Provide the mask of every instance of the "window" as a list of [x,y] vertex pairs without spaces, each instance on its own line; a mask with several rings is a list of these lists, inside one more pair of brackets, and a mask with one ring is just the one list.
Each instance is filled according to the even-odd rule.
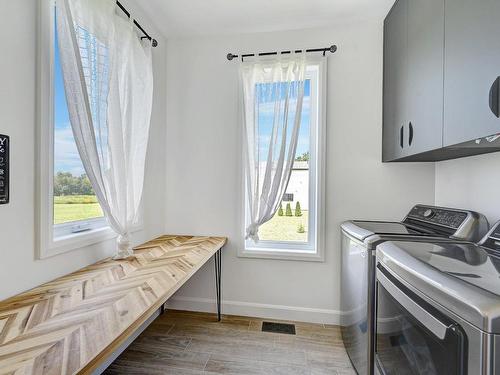
[[[304,97],[300,130],[295,160],[288,185],[279,209],[271,220],[264,224],[259,229],[260,242],[256,243],[252,240],[245,240],[245,249],[239,252],[239,256],[279,258],[303,260],[323,260],[322,238],[323,232],[322,203],[322,187],[324,164],[323,158],[325,133],[325,118],[324,114],[325,86],[324,81],[326,76],[324,60],[318,60],[308,65],[304,90]],[[258,126],[263,142],[259,143],[259,148],[263,147],[266,153],[268,148],[265,133],[266,128],[272,120],[266,112],[263,104],[259,104]],[[245,229],[248,225],[248,209],[245,203]],[[245,202],[249,201],[245,195]]]
[[39,74],[40,85],[39,100],[39,162],[38,197],[39,201],[38,228],[39,246],[38,257],[43,258],[100,241],[115,236],[108,226],[89,180],[86,175],[73,137],[65,95],[63,78],[59,55],[56,26],[55,1],[44,1],[40,5]]
[[54,43],[54,63],[53,74],[54,96],[54,112],[53,131],[54,137],[53,178],[53,220],[55,232],[61,235],[78,232],[97,226],[104,226],[103,213],[87,176],[80,158],[72,132],[66,100],[64,89],[63,75],[60,60],[57,38],[57,32],[55,32]]

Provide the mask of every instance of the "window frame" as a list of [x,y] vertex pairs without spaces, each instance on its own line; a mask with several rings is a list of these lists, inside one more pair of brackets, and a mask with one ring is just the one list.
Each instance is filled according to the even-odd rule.
[[[316,111],[316,127],[311,123],[311,137],[309,171],[309,221],[308,225],[309,231],[309,242],[287,241],[260,241],[257,245],[251,240],[244,239],[246,226],[249,221],[248,212],[248,199],[246,189],[245,173],[243,173],[242,184],[243,198],[242,211],[243,246],[238,248],[238,257],[259,258],[323,262],[325,260],[324,241],[324,188],[326,140],[326,93],[327,67],[326,58],[308,58],[308,66],[316,66],[318,70],[317,78],[311,77],[311,73],[306,73],[306,79],[311,79],[311,114]],[[318,95],[317,100],[313,100],[313,95]],[[311,214],[311,205],[315,212]],[[242,162],[245,163],[245,155]],[[316,85],[317,89],[312,88]]]
[[[37,247],[36,258],[42,259],[114,238],[116,234],[109,226],[104,217],[59,224],[54,224],[54,202],[53,193],[54,171],[54,58],[55,16],[54,12],[55,0],[38,1],[38,41],[37,46],[38,67],[37,132],[37,153],[38,157],[36,163],[37,191]],[[87,229],[79,232],[75,232],[77,225],[85,225]]]

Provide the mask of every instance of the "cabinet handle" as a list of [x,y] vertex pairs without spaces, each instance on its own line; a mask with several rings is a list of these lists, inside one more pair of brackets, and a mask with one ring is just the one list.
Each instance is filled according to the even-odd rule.
[[411,147],[413,140],[414,132],[412,123],[410,121],[409,126],[409,144]]
[[489,106],[494,115],[498,118],[500,118],[500,109],[499,100],[500,80],[500,76],[495,79],[490,89],[489,96]]
[[404,148],[404,126],[401,126],[400,131],[400,147],[403,148]]

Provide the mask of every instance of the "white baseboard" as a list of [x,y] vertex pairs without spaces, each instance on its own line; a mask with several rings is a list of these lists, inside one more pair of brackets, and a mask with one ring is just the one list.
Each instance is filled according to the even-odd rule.
[[[265,304],[238,301],[222,300],[222,313],[230,315],[248,316],[261,318],[283,320],[301,321],[305,322],[329,324],[340,324],[341,311],[324,309],[289,306]],[[175,296],[167,301],[166,307],[173,309],[203,312],[216,312],[216,305],[213,299]]]

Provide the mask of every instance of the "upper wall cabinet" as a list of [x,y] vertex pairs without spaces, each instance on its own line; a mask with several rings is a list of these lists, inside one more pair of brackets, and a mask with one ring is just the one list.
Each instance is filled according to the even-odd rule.
[[407,114],[407,92],[408,60],[407,14],[408,0],[399,0],[394,6],[384,22],[384,68],[383,135],[384,144],[383,151],[383,160],[385,161],[400,158],[404,156],[407,150],[404,146],[405,134],[405,129]]
[[442,147],[443,90],[443,54],[444,26],[444,0],[408,0],[408,107],[407,118],[409,130],[408,141],[408,154],[416,154]]
[[444,0],[398,0],[384,22],[384,117],[383,126],[384,136],[383,161],[390,161],[442,147],[443,76],[444,16]]
[[500,132],[500,70],[500,0],[446,0],[446,6],[444,0],[397,0],[384,22],[384,78],[383,133],[383,161],[436,161],[500,150],[500,141],[492,138],[479,139]]
[[500,0],[447,0],[446,5],[445,42],[445,69],[446,73],[445,88],[444,145],[448,146],[495,134],[500,132],[499,82],[500,70]]

